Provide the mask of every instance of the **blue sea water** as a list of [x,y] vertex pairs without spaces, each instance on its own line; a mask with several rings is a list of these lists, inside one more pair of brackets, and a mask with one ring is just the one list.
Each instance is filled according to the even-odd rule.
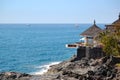
[[[68,59],[73,55],[76,53],[76,49],[69,49],[65,47],[66,44],[71,43],[78,42],[81,37],[80,34],[82,32],[86,29],[92,25],[90,24],[80,24],[79,27],[77,27],[73,24],[0,24],[0,72],[8,71],[12,71],[30,73],[34,73],[42,71],[46,66],[44,65],[49,65],[49,64],[63,61]],[[99,27],[104,28],[104,24],[100,24],[97,26],[101,26]]]

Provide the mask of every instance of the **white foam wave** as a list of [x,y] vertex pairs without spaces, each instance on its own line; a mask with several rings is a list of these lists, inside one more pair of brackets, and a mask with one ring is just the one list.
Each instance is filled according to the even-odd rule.
[[30,74],[35,75],[41,75],[48,71],[49,68],[50,70],[50,66],[53,65],[59,64],[61,62],[54,62],[44,65],[36,67],[36,68],[41,69],[35,72],[30,73]]

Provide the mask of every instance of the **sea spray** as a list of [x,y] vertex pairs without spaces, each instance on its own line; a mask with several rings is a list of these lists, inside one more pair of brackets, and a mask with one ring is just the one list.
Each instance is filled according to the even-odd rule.
[[41,66],[35,67],[38,69],[40,69],[35,72],[30,73],[30,74],[35,75],[41,75],[47,72],[48,70],[49,68],[50,70],[50,66],[55,65],[61,63],[59,62],[52,62]]

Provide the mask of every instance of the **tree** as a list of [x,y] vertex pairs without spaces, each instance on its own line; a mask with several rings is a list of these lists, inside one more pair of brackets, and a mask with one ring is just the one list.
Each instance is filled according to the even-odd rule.
[[120,56],[120,25],[114,25],[114,30],[112,33],[110,30],[106,30],[102,32],[96,37],[97,41],[103,45],[103,51],[108,55]]

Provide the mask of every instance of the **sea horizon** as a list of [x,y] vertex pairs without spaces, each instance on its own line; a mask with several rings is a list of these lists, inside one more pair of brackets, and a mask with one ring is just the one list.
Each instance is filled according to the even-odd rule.
[[[55,25],[54,24],[58,25],[71,24],[75,25],[78,24],[94,24],[92,22],[90,23],[0,23],[0,25],[5,24],[11,24],[9,25],[13,24],[11,25],[16,24],[34,24],[43,25],[47,25],[45,24],[49,25],[47,24],[51,25]],[[111,24],[111,22],[103,23],[96,22],[96,24]]]

